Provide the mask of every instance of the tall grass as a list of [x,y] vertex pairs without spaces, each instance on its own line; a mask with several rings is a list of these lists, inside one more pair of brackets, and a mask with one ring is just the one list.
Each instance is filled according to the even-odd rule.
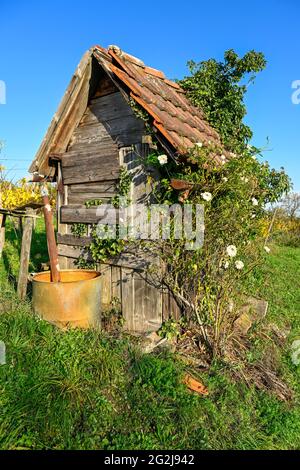
[[[102,332],[75,330],[63,332],[34,316],[29,301],[20,303],[16,298],[13,286],[8,280],[3,260],[0,264],[0,339],[7,344],[7,364],[0,367],[0,449],[221,449],[300,449],[300,385],[300,368],[291,363],[288,348],[283,354],[280,367],[287,380],[294,387],[295,397],[293,403],[286,404],[267,394],[231,380],[223,363],[216,363],[202,377],[209,390],[209,396],[204,398],[190,393],[182,383],[184,367],[172,353],[164,352],[154,355],[144,355],[127,336],[112,338]],[[268,259],[266,271],[257,271],[245,289],[270,300],[270,320],[283,328],[292,327],[291,336],[299,331],[299,272],[300,250],[276,247]],[[8,242],[7,249],[11,250],[9,260],[14,259],[12,244]],[[35,245],[34,253],[39,254],[40,249]],[[258,345],[254,343],[254,354]]]

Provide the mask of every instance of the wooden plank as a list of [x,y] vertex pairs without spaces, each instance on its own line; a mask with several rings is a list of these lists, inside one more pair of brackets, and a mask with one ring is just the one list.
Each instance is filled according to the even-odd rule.
[[124,251],[124,252],[117,256],[109,259],[105,262],[108,264],[116,266],[121,266],[134,269],[140,271],[142,271],[148,268],[151,263],[151,259],[147,258],[144,253],[133,253]]
[[82,141],[79,139],[73,140],[68,149],[66,153],[69,156],[73,156],[75,157],[79,155],[84,155],[88,153],[90,154],[100,152],[104,153],[108,153],[113,151],[118,148],[117,144],[113,141],[109,135],[105,136],[98,140],[93,138],[93,133],[94,132],[90,131],[90,137],[88,137]]
[[134,315],[134,307],[135,297],[134,281],[133,270],[125,268],[122,268],[121,272],[122,284],[122,313],[124,320],[124,330],[134,331],[135,326]]
[[111,197],[115,195],[116,195],[116,180],[113,180],[109,181],[100,182],[92,183],[86,183],[74,184],[69,186],[69,193],[71,194],[82,193],[86,193],[91,192],[99,194],[104,195],[107,197]]
[[[18,297],[21,299],[26,298],[28,277],[30,254],[33,225],[33,217],[25,217],[24,227],[23,231],[21,251],[20,262],[20,266],[18,282],[17,291]],[[26,211],[28,215],[34,215],[36,210],[29,209]]]
[[[142,258],[143,255],[134,257],[131,253],[126,253],[126,252],[116,257],[105,260],[102,263],[109,266],[122,267],[129,269],[134,269],[137,271],[142,271],[149,266],[150,262]],[[61,242],[65,240],[64,236],[59,236],[58,239],[58,252],[59,256],[65,256],[68,258],[76,259],[77,258],[84,253],[84,245],[73,245]]]
[[78,247],[60,244],[58,244],[57,247],[58,251],[58,255],[64,257],[76,259],[81,255],[83,254],[83,249],[82,247]]
[[63,270],[69,269],[69,265],[68,264],[69,258],[65,257],[67,256],[62,256],[58,255],[58,258],[60,269]]
[[[68,148],[68,152],[77,152],[84,153],[85,151],[94,152],[101,146],[101,149],[107,148],[111,148],[110,144],[111,140],[110,136],[97,139],[93,139],[93,133],[94,132],[90,131],[90,138],[86,138],[81,140],[73,140]],[[112,141],[114,145],[118,148],[131,145],[140,142],[145,131],[141,132],[141,130],[132,128],[129,133],[127,132],[120,132],[120,134],[114,135]]]
[[162,321],[166,321],[169,320],[170,316],[170,298],[169,293],[167,289],[162,289],[161,296],[162,294]]
[[92,99],[85,114],[82,119],[80,125],[85,125],[99,121],[109,121],[113,119],[120,119],[129,116],[135,116],[130,106],[126,102],[120,92],[116,92],[111,94],[94,99]]
[[73,193],[75,194],[70,193],[69,196],[69,204],[72,205],[85,205],[86,202],[96,200],[101,200],[103,204],[109,204],[111,200],[111,197],[107,197],[107,194],[106,196],[101,193]]
[[92,239],[92,238],[87,236],[83,237],[78,237],[74,235],[57,233],[57,243],[60,244],[72,246],[79,246],[83,247],[87,246],[91,243]]
[[108,162],[104,162],[101,166],[101,162],[96,160],[86,161],[85,164],[79,164],[75,166],[63,168],[63,175],[64,183],[68,184],[84,182],[94,182],[110,180],[119,178],[119,167]]
[[133,308],[131,313],[130,326],[133,331],[138,332],[147,331],[144,329],[145,325],[145,280],[137,275],[134,271],[133,273],[133,281],[134,285],[133,287],[134,291],[129,294],[133,296],[132,304],[133,302]]
[[118,298],[121,303],[122,298],[121,279],[121,268],[116,266],[111,266],[111,280],[112,298]]
[[97,122],[91,124],[77,127],[73,134],[69,144],[68,151],[72,150],[73,146],[78,145],[87,145],[87,149],[93,144],[105,143],[105,145],[114,148],[114,141],[109,133],[103,124],[103,123],[97,121]]
[[118,151],[112,148],[106,149],[101,149],[101,147],[91,151],[86,151],[85,153],[71,154],[66,153],[62,156],[61,163],[64,170],[70,167],[75,167],[85,165],[87,164],[92,165],[97,168],[101,167],[103,165],[110,165],[114,169],[118,167]]
[[62,206],[61,209],[61,215],[60,213],[61,222],[66,223],[81,223],[94,224],[100,222],[102,224],[115,225],[118,220],[118,210],[112,207],[110,208],[99,206],[87,207],[80,205],[69,205],[67,206]]
[[[68,198],[68,186],[64,186],[63,183],[62,177],[61,162],[58,162],[57,188],[57,199],[56,210],[57,222],[58,232],[61,234],[67,234],[68,230],[68,224],[62,224],[60,218],[60,209],[62,205],[67,204]],[[68,269],[68,262],[66,257],[59,256],[59,261],[60,269]]]
[[139,332],[152,331],[157,331],[160,327],[162,323],[162,296],[160,290],[151,284],[147,276],[147,273],[140,274],[134,273],[135,292],[134,309],[134,330]]
[[181,312],[179,307],[174,297],[170,292],[169,295],[169,318],[171,318],[177,321],[181,318]]
[[147,331],[157,331],[161,327],[162,323],[162,294],[160,289],[152,285],[149,280],[148,276],[146,276],[145,285],[144,310],[144,329]]
[[145,132],[144,122],[136,118],[136,116],[132,114],[128,114],[128,115],[113,119],[107,120],[100,118],[95,122],[94,121],[89,124],[84,124],[76,129],[72,137],[68,150],[73,150],[74,145],[86,145],[87,149],[92,144],[103,144],[106,140],[106,146],[110,142],[119,146],[123,146],[130,145],[134,143],[141,142],[142,136]]
[[100,299],[101,305],[101,311],[110,309],[112,296],[111,295],[111,268],[110,266],[101,264],[99,269],[101,273],[101,301]]
[[[116,143],[120,140],[120,136],[126,136],[130,137],[138,132],[140,135],[138,142],[141,141],[143,133],[145,132],[145,128],[143,120],[137,120],[136,116],[129,115],[119,119],[113,119],[105,122],[104,124],[107,128],[110,135]],[[130,144],[135,142],[131,141]]]

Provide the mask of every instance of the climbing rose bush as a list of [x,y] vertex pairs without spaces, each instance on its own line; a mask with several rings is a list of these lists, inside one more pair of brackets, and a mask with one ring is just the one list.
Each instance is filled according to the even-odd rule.
[[[271,168],[267,162],[260,162],[260,156],[256,154],[250,146],[241,155],[229,154],[224,163],[220,157],[222,149],[210,144],[196,145],[188,156],[188,163],[177,163],[170,161],[160,168],[161,180],[153,183],[153,192],[158,202],[172,204],[182,200],[182,192],[184,192],[184,204],[202,204],[204,208],[204,221],[205,225],[204,244],[200,249],[187,251],[185,247],[185,240],[161,240],[150,248],[158,253],[166,268],[162,281],[174,294],[188,321],[197,322],[201,329],[204,340],[213,354],[221,354],[225,347],[227,337],[231,332],[239,307],[243,300],[243,278],[249,275],[253,268],[264,261],[269,252],[262,234],[261,223],[265,218],[267,204],[279,200],[290,188],[290,180],[283,170],[277,171]],[[180,192],[172,188],[171,179],[187,181],[189,190]],[[149,159],[155,159],[152,154]]]

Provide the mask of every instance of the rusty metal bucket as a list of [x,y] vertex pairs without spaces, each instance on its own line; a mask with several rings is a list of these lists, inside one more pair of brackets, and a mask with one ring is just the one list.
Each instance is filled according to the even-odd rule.
[[32,275],[33,297],[33,308],[36,314],[45,320],[61,328],[73,328],[77,327],[84,328],[100,326],[100,273],[95,271],[87,270],[60,270],[61,282],[50,282],[50,272],[40,273]]

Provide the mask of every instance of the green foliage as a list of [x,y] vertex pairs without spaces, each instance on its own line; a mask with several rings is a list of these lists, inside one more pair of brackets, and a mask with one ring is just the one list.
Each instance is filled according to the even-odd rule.
[[119,297],[113,297],[110,304],[109,308],[106,309],[101,312],[101,324],[105,331],[113,331],[118,330],[122,327],[124,323],[124,319],[122,315],[121,304]]
[[[241,281],[258,264],[263,263],[265,258],[264,240],[261,234],[261,224],[265,214],[265,205],[280,199],[283,193],[290,189],[290,180],[283,170],[277,171],[269,167],[268,163],[261,163],[251,150],[246,150],[237,158],[232,158],[226,162],[224,157],[223,164],[216,164],[211,155],[222,155],[222,149],[212,144],[193,148],[189,155],[189,164],[175,164],[172,160],[161,166],[161,182],[155,189],[155,194],[160,203],[172,204],[182,197],[170,184],[170,179],[186,180],[190,185],[190,190],[185,196],[185,204],[202,204],[204,209],[205,233],[203,247],[188,251],[184,239],[176,240],[171,229],[171,239],[158,242],[156,248],[161,258],[168,268],[162,282],[178,297],[187,318],[197,320],[203,330],[203,338],[215,354],[221,354],[226,345],[227,337],[231,332],[233,321],[242,298]],[[230,299],[234,299],[234,309]],[[233,255],[229,252],[233,246]]]
[[121,253],[125,246],[125,241],[116,237],[114,233],[108,234],[112,229],[105,227],[104,232],[100,238],[99,233],[97,226],[93,226],[91,229],[91,234],[92,240],[89,246],[86,247],[81,255],[76,261],[77,266],[82,269],[96,269],[98,263],[99,264]]
[[112,198],[111,202],[113,206],[117,208],[120,207],[120,202],[122,206],[130,204],[130,200],[128,196],[130,192],[131,184],[132,180],[132,176],[125,167],[121,167],[120,171],[119,180],[117,187],[117,195]]
[[171,319],[164,322],[158,332],[158,333],[161,337],[166,338],[169,340],[176,339],[180,336],[182,332],[182,328],[184,320],[184,319],[178,322],[174,320]]
[[150,122],[149,114],[133,99],[131,97],[129,100],[129,104],[134,113],[137,118],[142,120],[143,122],[144,120],[145,127],[147,131],[149,134],[153,134],[153,130],[151,125]]
[[87,232],[87,225],[83,223],[75,223],[71,225],[71,233],[77,237],[83,237]]
[[91,199],[93,200],[89,200],[85,202],[85,205],[87,208],[97,206],[99,206],[104,202],[100,199]]
[[[219,62],[213,58],[198,64],[193,61],[188,62],[191,75],[180,81],[180,85],[187,91],[188,96],[194,105],[198,106],[203,110],[206,117],[212,126],[218,131],[225,146],[229,149],[238,153],[244,150],[246,145],[251,140],[252,132],[250,128],[242,122],[246,114],[246,108],[244,102],[244,97],[247,90],[248,84],[253,82],[256,74],[264,69],[266,65],[266,61],[264,56],[261,52],[250,51],[240,58],[233,50],[227,50],[224,55],[224,62]],[[246,78],[249,78],[248,83],[244,83]]]
[[[16,221],[16,219],[8,218],[6,222],[6,239],[0,262],[4,264],[6,272],[0,269],[0,278],[8,276],[12,283],[16,283],[18,278],[22,238],[19,231],[14,225],[13,220]],[[36,219],[36,226],[33,232],[29,266],[29,272],[39,272],[41,267],[41,263],[45,263],[49,260],[45,230],[45,227],[43,217]]]

